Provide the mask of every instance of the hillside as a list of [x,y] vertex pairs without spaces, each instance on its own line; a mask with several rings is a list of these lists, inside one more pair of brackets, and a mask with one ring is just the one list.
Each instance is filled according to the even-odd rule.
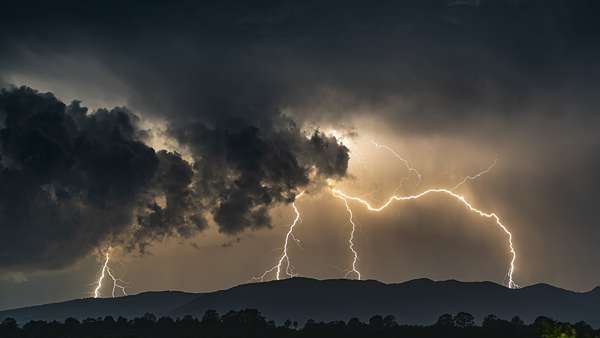
[[597,310],[600,305],[600,287],[586,293],[578,293],[543,284],[539,284],[515,290],[490,282],[431,281],[425,278],[398,284],[385,284],[377,281],[331,280],[319,280],[304,278],[295,278],[285,280],[241,285],[227,290],[197,294],[177,292],[150,292],[126,297],[101,299],[84,299],[4,311],[0,311],[0,318],[12,317],[21,322],[33,319],[60,320],[70,317],[83,318],[109,315],[131,317],[150,312],[158,316],[167,315],[179,317],[189,314],[199,316],[210,308],[222,313],[232,310],[247,308],[256,308],[269,318],[280,322],[289,319],[303,322],[310,318],[320,321],[347,320],[352,317],[366,319],[375,314],[394,314],[400,323],[431,324],[442,314],[463,311],[473,314],[478,320],[490,313],[502,318],[510,318],[517,315],[526,321],[531,321],[541,315],[564,321],[576,322],[583,320],[596,327],[600,326],[600,314]]

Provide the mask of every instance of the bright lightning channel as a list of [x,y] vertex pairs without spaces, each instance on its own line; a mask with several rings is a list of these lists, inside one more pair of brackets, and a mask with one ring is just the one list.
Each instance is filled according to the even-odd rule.
[[429,189],[415,195],[402,196],[394,195],[389,198],[385,203],[378,207],[374,207],[367,201],[361,198],[349,195],[335,188],[331,188],[331,192],[335,195],[347,200],[355,201],[366,207],[369,211],[380,212],[389,206],[392,202],[397,201],[416,200],[424,196],[431,194],[444,194],[452,197],[463,204],[468,210],[488,219],[493,219],[498,227],[507,235],[511,258],[507,274],[508,281],[507,286],[510,288],[518,288],[518,285],[514,282],[513,275],[515,268],[515,263],[517,255],[512,242],[512,234],[502,222],[498,216],[494,213],[486,213],[476,208],[465,199],[465,197],[447,189]]
[[[346,207],[346,210],[348,214],[348,222],[353,226],[348,241],[348,248],[352,253],[353,256],[352,261],[352,268],[348,271],[344,277],[354,274],[358,280],[362,278],[357,266],[359,260],[358,253],[354,247],[354,234],[356,230],[356,225],[353,218],[352,210],[348,204],[348,200],[338,194],[332,193],[334,197],[341,199]],[[385,149],[402,162],[408,171],[418,178],[417,187],[421,182],[423,177],[419,171],[411,165],[409,161],[403,157],[390,147],[386,145],[380,144],[374,141],[371,141],[376,147]],[[495,166],[498,159],[496,158],[490,166],[484,170],[474,175],[467,176],[450,190],[455,190],[467,182],[474,180],[489,172]],[[408,177],[404,177],[400,182],[400,185],[391,194],[395,194]]]
[[[349,217],[349,222],[352,226],[350,236],[348,242],[348,246],[353,255],[352,266],[351,270],[348,271],[345,276],[346,278],[352,274],[356,275],[357,279],[361,279],[361,274],[357,267],[357,263],[359,259],[358,254],[354,246],[354,237],[356,226],[353,220],[353,214],[347,199],[340,195],[332,192],[333,196],[343,200]],[[422,176],[417,169],[413,167],[408,160],[404,158],[389,146],[379,144],[374,141],[372,142],[376,147],[385,149],[402,162],[403,162],[408,171],[416,176],[418,180],[417,186],[422,182]],[[470,181],[475,180],[493,169],[497,162],[497,157],[489,167],[474,175],[467,176],[452,188],[450,190],[454,191],[464,184]],[[398,189],[408,177],[404,177],[401,181],[400,185],[394,190],[392,194],[395,194]],[[511,271],[509,275],[513,275]]]
[[[252,280],[259,281],[264,281],[266,277],[270,274],[274,272],[275,279],[280,281],[282,272],[282,267],[285,261],[286,266],[285,269],[285,273],[288,277],[292,277],[297,276],[291,263],[288,253],[288,246],[290,239],[294,240],[298,244],[299,240],[295,238],[293,232],[295,227],[301,220],[300,213],[294,201],[292,205],[295,215],[295,217],[293,221],[290,225],[286,234],[281,256],[278,260],[276,265],[267,270],[262,274],[260,276],[252,277]],[[302,192],[296,196],[296,200],[302,196],[305,192]]]
[[116,297],[116,293],[117,289],[121,289],[120,290],[124,296],[128,296],[126,291],[125,286],[121,285],[122,280],[114,276],[110,269],[109,264],[111,258],[110,254],[112,250],[112,247],[109,247],[105,253],[105,259],[101,269],[101,272],[99,278],[96,283],[96,286],[93,292],[95,298],[101,297],[101,292],[103,281],[107,275],[111,279],[113,283],[112,290],[112,298]]
[[358,261],[359,260],[358,253],[354,247],[354,236],[356,228],[356,224],[354,223],[352,211],[348,203],[347,199],[342,196],[337,194],[332,194],[336,197],[340,199],[344,202],[348,215],[349,222],[351,225],[351,232],[348,241],[348,246],[353,255],[353,259],[351,269],[346,273],[344,277],[346,278],[352,274],[356,275],[356,279],[361,280],[361,274],[357,267]]
[[476,174],[471,176],[467,176],[461,181],[453,187],[450,190],[454,191],[460,187],[461,186],[469,181],[475,180],[477,179],[483,175],[488,173],[489,172],[494,168],[497,163],[498,159],[496,158],[489,167]]
[[[361,280],[361,274],[358,268],[359,255],[355,247],[354,239],[355,235],[356,227],[348,200],[356,201],[366,206],[369,211],[379,212],[386,208],[394,201],[415,200],[432,193],[440,193],[448,195],[460,201],[468,210],[486,218],[493,219],[497,225],[508,237],[509,250],[511,254],[511,258],[507,274],[507,284],[509,288],[518,288],[518,286],[514,281],[513,276],[515,267],[516,253],[512,241],[512,234],[495,213],[486,213],[474,207],[466,200],[464,196],[458,194],[454,191],[467,182],[475,180],[485,174],[492,170],[497,163],[497,158],[489,167],[474,175],[467,176],[456,185],[450,189],[444,189],[440,188],[430,189],[415,195],[402,196],[396,195],[391,196],[386,203],[378,207],[374,207],[367,201],[359,197],[348,195],[338,189],[330,188],[330,191],[334,197],[341,199],[344,203],[348,216],[348,220],[352,227],[348,241],[348,246],[353,256],[351,268],[345,275],[346,278],[351,275],[355,275],[357,279]],[[288,253],[288,246],[290,238],[299,244],[299,240],[295,238],[293,232],[295,227],[300,220],[300,213],[294,201],[292,204],[295,214],[295,218],[288,228],[285,239],[281,255],[276,264],[259,276],[251,278],[263,282],[269,274],[274,273],[275,280],[280,280],[284,262],[286,263],[285,273],[289,278],[298,275],[293,272],[293,268]],[[422,181],[422,176],[416,168],[412,167],[411,163],[400,155],[390,147],[371,141],[376,147],[385,149],[402,162],[408,171],[417,178],[417,187]],[[303,196],[304,191],[296,197]]]

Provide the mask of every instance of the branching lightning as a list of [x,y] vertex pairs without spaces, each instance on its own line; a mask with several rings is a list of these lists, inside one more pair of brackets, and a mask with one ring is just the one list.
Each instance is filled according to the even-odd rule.
[[111,258],[110,254],[113,247],[109,247],[105,253],[105,259],[101,269],[101,272],[98,280],[97,280],[95,289],[93,290],[94,298],[99,298],[101,295],[100,291],[101,291],[103,284],[103,280],[106,278],[107,274],[109,278],[112,279],[113,284],[112,289],[112,298],[116,297],[116,292],[118,288],[124,296],[128,296],[124,285],[119,283],[124,283],[120,278],[115,277],[110,269],[109,264]]
[[487,173],[493,169],[497,163],[498,159],[496,158],[489,167],[476,174],[471,176],[467,176],[461,181],[453,187],[450,190],[454,191],[464,184],[468,182],[476,179]]
[[[357,267],[357,265],[359,260],[358,253],[355,248],[354,237],[356,229],[356,224],[354,223],[352,211],[346,198],[338,194],[333,193],[333,196],[340,199],[344,202],[348,216],[348,220],[351,225],[351,232],[348,241],[348,247],[353,256],[351,268],[345,275],[346,279],[350,275],[354,274],[360,281],[361,277],[361,274]],[[417,178],[416,186],[420,185],[422,181],[422,176],[418,170],[412,166],[410,162],[399,154],[393,149],[386,145],[380,144],[374,141],[371,141],[372,144],[389,152],[395,157],[403,163],[408,172]],[[400,183],[396,189],[392,192],[395,193],[401,188],[405,181],[409,179],[409,175],[401,179]]]
[[[286,234],[281,256],[280,257],[277,262],[277,264],[272,267],[264,272],[259,276],[254,277],[251,279],[258,281],[264,281],[266,277],[270,274],[274,272],[275,280],[281,280],[282,267],[285,261],[286,266],[285,269],[285,274],[289,277],[293,277],[298,275],[294,271],[294,269],[288,254],[288,246],[290,239],[291,239],[297,243],[301,242],[297,239],[296,239],[293,233],[295,227],[301,220],[300,213],[294,201],[292,205],[295,215],[293,222],[289,225],[288,230]],[[301,192],[297,197],[296,195],[296,200],[302,196],[305,192]]]
[[493,219],[498,227],[506,234],[508,238],[509,250],[511,258],[507,274],[508,284],[507,282],[509,288],[516,288],[519,286],[514,282],[513,275],[515,267],[516,255],[512,240],[512,234],[502,222],[498,216],[494,213],[486,213],[472,206],[465,198],[465,197],[447,189],[429,189],[415,195],[402,196],[394,195],[389,198],[385,203],[378,207],[374,207],[367,201],[358,197],[348,195],[338,189],[332,188],[331,191],[334,195],[343,197],[343,199],[355,201],[366,207],[369,211],[380,212],[389,206],[392,202],[397,201],[416,200],[424,196],[431,194],[444,194],[452,197],[462,203],[468,210],[488,219]]
[[[361,275],[357,268],[357,263],[359,259],[357,251],[355,249],[354,236],[356,228],[353,218],[353,214],[346,197],[348,196],[337,193],[333,189],[332,192],[333,196],[343,200],[349,217],[349,222],[352,226],[351,232],[348,242],[348,246],[353,255],[352,266],[351,270],[346,273],[345,278],[352,274],[356,275],[358,279],[361,279]],[[373,141],[372,142],[376,147],[385,149],[402,162],[403,162],[408,171],[418,178],[417,187],[422,181],[422,176],[416,168],[412,167],[409,161],[404,158],[390,147],[385,145],[381,145]],[[474,175],[467,176],[450,190],[453,191],[457,189],[464,184],[468,182],[476,179],[489,172],[498,163],[496,158],[491,165],[485,169]],[[512,287],[516,287],[516,285],[512,279],[512,273],[514,269],[514,261],[515,257],[513,255],[513,259],[511,262],[511,267],[508,272],[509,280],[508,284]],[[401,181],[400,186],[393,191],[392,195],[395,195],[398,189],[408,177],[404,177]],[[509,238],[511,250],[513,251],[511,238]],[[364,201],[364,200],[357,197],[354,198]]]
[[[451,188],[431,188],[414,195],[397,195],[395,190],[386,202],[376,208],[366,200],[360,197],[349,195],[334,187],[329,188],[333,196],[343,201],[348,215],[348,221],[352,227],[348,240],[348,248],[352,255],[351,269],[345,273],[345,277],[354,276],[360,280],[362,275],[358,268],[359,255],[354,242],[357,225],[354,220],[354,216],[349,201],[359,202],[368,210],[374,212],[380,212],[396,201],[416,200],[431,194],[440,194],[448,196],[458,201],[468,210],[482,217],[493,220],[496,226],[500,228],[507,237],[509,253],[511,257],[506,276],[508,288],[519,288],[513,277],[517,255],[512,242],[513,235],[503,223],[497,214],[485,212],[475,207],[462,195],[455,191],[466,183],[475,180],[491,171],[497,163],[497,158],[487,168],[471,176],[467,176]],[[270,274],[274,274],[274,279],[281,280],[283,267],[285,261],[285,275],[290,278],[295,276],[288,252],[289,239],[299,242],[294,236],[294,228],[300,220],[300,214],[294,201],[292,205],[296,216],[287,231],[281,255],[274,266],[267,270],[261,275],[253,278],[253,280],[264,281]],[[408,161],[390,147],[371,141],[375,146],[386,150],[403,163],[409,174],[414,175],[417,180],[416,187],[422,183],[422,174]],[[401,179],[402,184],[408,177]]]
[[385,149],[402,162],[408,171],[414,175],[417,179],[417,186],[420,185],[420,184],[422,180],[422,176],[418,170],[413,167],[409,161],[400,155],[394,150],[390,147],[386,145],[379,144],[375,141],[371,141],[376,147]]

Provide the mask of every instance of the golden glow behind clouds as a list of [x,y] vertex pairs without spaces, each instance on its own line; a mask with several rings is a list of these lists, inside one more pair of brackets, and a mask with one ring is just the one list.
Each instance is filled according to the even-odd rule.
[[[343,201],[348,215],[348,220],[351,225],[351,230],[348,242],[348,247],[352,254],[352,261],[351,268],[345,275],[346,278],[353,274],[357,279],[361,279],[361,274],[357,267],[359,256],[356,250],[354,241],[356,226],[353,213],[348,201],[354,201],[359,203],[366,207],[369,211],[376,212],[380,212],[388,207],[395,201],[417,200],[430,194],[442,194],[447,195],[459,201],[470,211],[482,217],[486,218],[493,219],[498,227],[508,236],[508,245],[511,258],[507,274],[507,285],[510,289],[519,287],[514,281],[513,276],[515,267],[516,255],[512,240],[512,234],[495,213],[488,213],[476,208],[466,200],[464,196],[453,191],[466,183],[476,179],[489,172],[496,165],[497,159],[490,166],[475,175],[467,176],[463,179],[451,189],[437,188],[429,189],[417,194],[403,196],[393,194],[388,200],[378,207],[375,207],[365,199],[357,196],[352,196],[345,193],[339,189],[333,187],[334,182],[328,182],[331,186],[330,191],[335,197]],[[296,215],[295,219],[290,226],[286,235],[283,247],[283,251],[276,265],[266,271],[258,277],[252,279],[262,281],[271,273],[275,270],[275,279],[280,280],[283,262],[286,261],[286,276],[291,277],[296,275],[291,267],[290,258],[288,254],[288,246],[290,238],[296,239],[293,235],[294,228],[300,219],[300,214],[294,202],[292,205]],[[409,173],[416,176],[418,180],[419,185],[422,180],[422,176],[409,162],[390,147],[385,145],[381,145],[373,141],[372,142],[376,147],[385,149],[402,162]]]
[[[476,208],[467,200],[469,190],[465,189],[466,194],[458,194],[455,190],[489,172],[497,164],[496,160],[484,170],[471,176],[461,176],[459,183],[449,188],[428,189],[416,194],[411,192],[423,182],[423,175],[405,158],[414,156],[413,151],[405,146],[401,153],[408,153],[406,157],[402,156],[391,147],[377,143],[368,138],[362,136],[358,138],[352,137],[345,137],[344,143],[351,149],[350,177],[341,182],[328,182],[329,189],[322,191],[344,201],[347,215],[347,222],[351,227],[346,248],[351,252],[350,269],[344,269],[343,276],[361,279],[363,275],[359,269],[359,264],[363,269],[356,244],[356,236],[357,226],[351,206],[353,202],[364,206],[366,211],[375,212],[383,211],[395,201],[417,200],[428,195],[444,195],[458,201],[470,211],[482,217],[494,220],[496,224],[508,237],[508,245],[511,258],[507,274],[507,285],[512,288],[518,287],[513,278],[516,259],[516,254],[512,241],[512,234],[495,213],[488,213]],[[292,241],[299,244],[299,240],[295,237],[302,217],[296,203],[292,203],[292,222],[285,229],[280,253],[275,261],[276,264],[258,276],[251,278],[260,282],[268,279],[280,279],[299,275],[291,261],[289,245]],[[260,237],[263,233],[274,240],[275,234],[271,234],[271,230],[257,232],[258,238],[254,235],[242,240],[242,244],[236,244],[230,249],[220,249],[226,253],[213,253],[221,256],[217,259],[227,259],[239,256],[236,252],[240,250],[248,252],[257,249],[257,245],[264,246],[264,238],[262,244]],[[321,264],[314,265],[315,256],[307,260],[306,255],[310,257],[318,252],[329,255],[326,251],[334,249],[329,248],[324,251],[305,252],[301,255],[292,252],[296,263],[300,265],[299,271],[310,276],[321,276],[322,269],[333,265],[318,267],[327,260],[317,261]],[[119,288],[125,295],[125,290],[119,279],[114,277],[109,267],[110,255],[110,250],[106,252],[104,264],[94,292],[94,297],[99,297],[103,280],[110,277],[113,282],[113,297]],[[245,281],[235,279],[235,274],[219,270],[218,267],[236,264],[245,264],[241,261],[235,259],[226,264],[215,264],[200,260],[198,264],[202,264],[202,268],[215,269],[211,276],[224,279],[219,283],[228,284],[223,280],[229,280],[230,286]],[[342,210],[331,209],[323,210],[321,204],[307,201],[310,207],[303,208],[302,213],[314,214],[325,213],[336,217],[323,217],[323,226],[333,227],[341,225],[336,221],[332,222]],[[396,193],[398,189],[390,190],[395,186],[387,183],[391,182],[410,182],[411,193]],[[381,149],[389,153],[402,162],[402,166],[397,168],[389,163],[389,158],[383,159],[377,149]],[[218,234],[210,235],[210,231],[199,236],[195,241],[226,241]],[[301,226],[301,235],[314,241],[315,237]],[[380,203],[373,203],[377,196],[385,195],[392,196]],[[312,200],[321,198],[326,195],[314,192],[310,194]],[[440,186],[431,175],[427,175],[427,182]],[[196,249],[205,251],[210,249],[211,245],[201,245]],[[367,192],[360,195],[347,193],[349,191],[361,191]],[[273,211],[276,218],[282,217],[276,215],[283,210],[279,208]],[[315,227],[307,223],[310,232],[315,232]],[[423,164],[423,159],[418,157],[419,169]],[[248,271],[243,267],[239,267],[239,272]],[[214,250],[219,250],[219,246],[213,243]],[[307,198],[302,193],[296,197]],[[373,251],[367,248],[363,254]],[[149,287],[138,285],[142,290]],[[429,158],[430,154],[424,153],[425,158]],[[372,193],[374,197],[366,197]],[[379,135],[383,140],[385,135]],[[154,257],[162,256],[164,252]],[[317,231],[321,234],[322,228]],[[424,152],[420,149],[417,153]],[[461,156],[456,156],[459,161]],[[427,168],[426,172],[432,171]],[[203,283],[202,288],[206,288]]]

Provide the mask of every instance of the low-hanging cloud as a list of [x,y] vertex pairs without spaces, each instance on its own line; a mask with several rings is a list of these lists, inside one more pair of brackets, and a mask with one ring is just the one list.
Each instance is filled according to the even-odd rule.
[[197,124],[173,131],[181,143],[193,150],[194,163],[187,162],[177,153],[154,149],[144,143],[145,131],[138,127],[138,117],[125,108],[101,109],[90,113],[76,101],[66,105],[49,93],[40,93],[28,87],[2,89],[0,96],[0,226],[4,235],[0,240],[0,269],[6,270],[59,268],[68,265],[107,242],[125,244],[131,249],[143,250],[153,241],[174,235],[188,237],[207,227],[206,215],[211,213],[221,232],[234,235],[244,230],[270,226],[268,211],[275,204],[292,202],[299,191],[318,179],[341,178],[347,173],[348,149],[334,139],[317,132],[308,137],[290,121],[288,127],[278,128],[273,124],[259,128],[243,122],[212,128]]
[[[205,228],[214,218],[223,234],[268,226],[268,206],[289,201],[307,185],[340,175],[346,165],[347,151],[324,134],[304,135],[281,114],[282,110],[301,127],[311,124],[339,129],[354,125],[362,136],[373,137],[380,143],[389,132],[389,146],[403,145],[406,158],[430,177],[439,173],[457,176],[478,171],[496,156],[500,159],[489,180],[472,185],[476,202],[501,214],[511,226],[520,254],[520,282],[547,281],[582,290],[598,283],[599,271],[587,268],[600,262],[595,244],[600,237],[594,202],[600,183],[598,168],[600,150],[597,88],[600,83],[599,1],[525,0],[449,1],[445,0],[292,2],[286,1],[212,3],[183,1],[134,3],[111,0],[95,3],[67,0],[40,3],[33,8],[28,2],[11,2],[0,13],[0,79],[54,92],[58,97],[82,99],[93,106],[127,105],[132,111],[169,123],[167,134],[185,147],[184,156],[154,149],[146,160],[145,137],[130,115],[132,130],[119,126],[125,145],[116,148],[133,156],[132,167],[148,162],[132,181],[122,172],[112,181],[88,167],[78,167],[105,183],[80,182],[87,204],[70,200],[74,207],[46,207],[41,210],[61,219],[87,240],[65,244],[65,252],[84,253],[92,240],[101,243],[126,229],[124,224],[136,224],[127,247],[144,250],[147,245],[166,236],[187,236]],[[77,218],[94,214],[98,227],[116,227],[113,231],[79,233]],[[99,196],[119,195],[125,202],[108,209]],[[8,244],[16,253],[2,264],[21,259],[27,245]],[[41,194],[62,196],[64,188],[45,184]],[[15,170],[17,162],[2,153],[2,165]],[[55,244],[68,233],[42,233]],[[48,258],[42,251],[33,251],[32,262]],[[49,178],[68,165],[57,162]],[[20,238],[27,230],[7,234],[9,238]],[[28,206],[47,203],[25,198]],[[91,133],[76,122],[78,133]],[[112,220],[99,217],[109,209]],[[31,243],[33,249],[48,246]],[[83,210],[73,216],[69,210]]]
[[186,126],[173,131],[179,142],[189,146],[196,161],[195,168],[203,179],[198,182],[195,190],[203,196],[215,196],[208,203],[212,203],[215,211],[213,215],[222,233],[235,234],[247,228],[258,228],[271,225],[267,208],[274,203],[291,203],[300,192],[301,188],[310,184],[312,174],[314,180],[333,178],[342,178],[346,173],[349,157],[348,149],[335,139],[317,131],[307,137],[291,120],[278,116],[261,128],[250,125],[239,119],[219,122],[214,128],[209,128],[199,123]]

